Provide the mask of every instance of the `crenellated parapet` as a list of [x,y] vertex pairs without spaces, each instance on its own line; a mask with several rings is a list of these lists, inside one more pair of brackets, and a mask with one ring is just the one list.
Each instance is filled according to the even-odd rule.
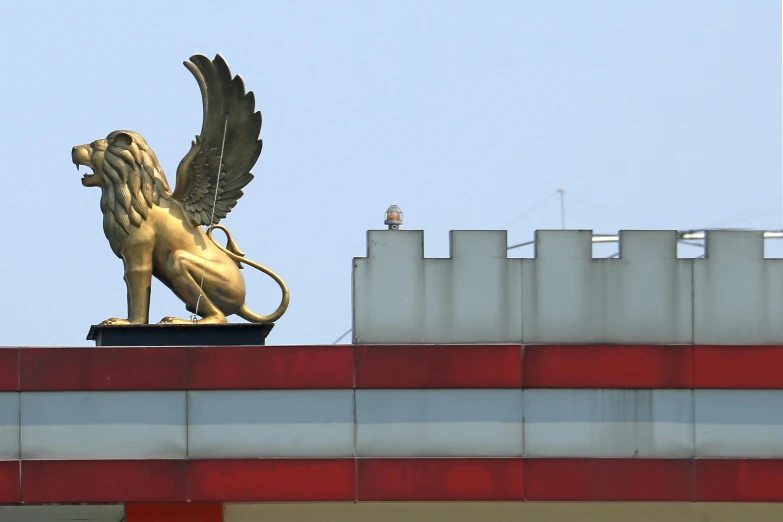
[[593,258],[591,230],[551,230],[535,232],[535,257],[528,259],[507,257],[507,231],[451,231],[449,258],[424,258],[424,231],[410,230],[369,230],[367,257],[353,259],[353,330],[355,343],[522,343],[783,344],[783,260],[764,258],[764,233],[755,231],[707,231],[705,258],[677,258],[677,231],[642,230],[620,232],[619,258]]

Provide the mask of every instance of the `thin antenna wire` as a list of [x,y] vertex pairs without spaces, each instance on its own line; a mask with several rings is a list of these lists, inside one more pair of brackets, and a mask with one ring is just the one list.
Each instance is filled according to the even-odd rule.
[[504,228],[508,228],[538,208],[548,201],[555,195],[558,194],[556,190],[535,204],[525,210],[519,214],[513,219],[504,226]]
[[[703,227],[705,229],[710,229],[723,226],[729,223],[737,223],[745,221],[773,211],[779,206],[781,201],[780,198],[775,198],[767,201],[755,204],[755,205],[740,212],[734,213],[711,223]],[[768,210],[759,210],[764,208]]]
[[620,217],[638,222],[639,223],[652,228],[656,228],[656,225],[607,206],[590,200],[582,196],[576,195],[572,192],[569,192],[569,198],[581,201],[596,208],[612,213]]
[[[213,224],[218,194],[219,183],[221,175],[224,151],[227,129],[228,115],[226,115],[225,120],[219,164],[216,180],[216,186],[210,220],[210,225]],[[202,274],[199,289],[200,292],[197,301],[193,317],[194,323],[198,316],[198,311],[201,298],[203,294],[203,285],[208,257],[208,250],[205,249],[204,262],[202,269]]]

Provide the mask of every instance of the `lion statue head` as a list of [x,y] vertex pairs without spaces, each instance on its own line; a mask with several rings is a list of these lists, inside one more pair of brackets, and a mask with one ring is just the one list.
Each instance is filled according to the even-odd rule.
[[107,236],[128,235],[131,226],[139,226],[147,217],[152,206],[159,204],[160,197],[167,197],[171,191],[157,157],[142,136],[132,131],[119,130],[111,133],[104,139],[100,139],[88,144],[76,146],[72,150],[72,160],[76,167],[85,166],[93,170],[82,177],[82,184],[86,187],[100,187],[102,191],[100,207],[104,217],[104,230]]

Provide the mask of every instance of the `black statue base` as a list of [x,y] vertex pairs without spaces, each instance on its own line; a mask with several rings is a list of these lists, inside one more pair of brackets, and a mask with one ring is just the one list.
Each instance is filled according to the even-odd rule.
[[113,326],[103,325],[92,325],[87,336],[87,340],[95,341],[96,346],[210,346],[265,345],[266,338],[274,326],[273,323],[266,324],[244,323],[231,323],[227,324],[212,324],[162,325],[158,324]]

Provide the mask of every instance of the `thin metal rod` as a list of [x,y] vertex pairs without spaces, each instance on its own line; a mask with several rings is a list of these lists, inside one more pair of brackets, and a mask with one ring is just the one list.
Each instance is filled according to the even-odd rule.
[[507,247],[507,250],[509,250],[525,246],[527,246],[535,244],[535,240],[531,241],[529,241],[513,245]]
[[[678,232],[678,241],[693,246],[704,246],[700,244],[689,242],[696,240],[706,240],[706,231],[699,231],[691,230]],[[615,243],[620,241],[619,234],[592,234],[592,243]],[[783,230],[768,230],[763,232],[763,239],[783,239]],[[506,250],[510,250],[535,244],[535,240],[532,240],[508,246]],[[720,229],[723,230],[754,230],[752,229]]]
[[561,218],[561,229],[566,229],[566,224],[565,201],[565,189],[558,189],[557,192],[560,196]]
[[336,340],[332,343],[333,345],[337,344],[345,337],[352,332],[352,329],[349,329]]
[[[223,163],[224,150],[227,131],[228,115],[226,115],[225,119],[223,136],[220,154],[219,163],[216,180],[216,184],[213,203],[210,220],[210,227],[214,222],[214,218],[217,200],[219,192],[218,191]],[[193,316],[194,323],[197,320],[199,307],[201,298],[203,295],[203,285],[208,258],[208,250],[205,249],[204,262],[202,269],[202,274],[199,289],[200,292],[198,297]]]

